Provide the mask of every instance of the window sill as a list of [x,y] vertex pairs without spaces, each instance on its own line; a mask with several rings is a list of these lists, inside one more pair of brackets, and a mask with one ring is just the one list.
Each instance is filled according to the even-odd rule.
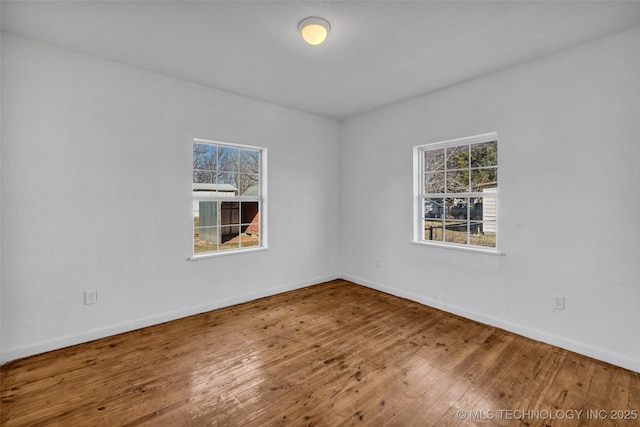
[[201,260],[215,258],[223,256],[236,255],[262,251],[268,250],[268,247],[254,247],[250,248],[233,250],[227,250],[193,255],[186,260],[189,261],[199,261]]
[[497,249],[491,248],[483,248],[475,246],[471,246],[450,244],[440,243],[436,242],[416,241],[415,240],[411,242],[416,245],[423,246],[428,246],[461,251],[478,253],[497,256],[504,256],[505,254]]

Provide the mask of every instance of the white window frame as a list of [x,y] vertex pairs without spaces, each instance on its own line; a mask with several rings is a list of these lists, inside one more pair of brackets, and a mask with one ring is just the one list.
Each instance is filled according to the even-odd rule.
[[[201,201],[234,202],[250,202],[254,201],[259,203],[259,246],[254,246],[197,253],[194,252],[195,241],[194,240],[194,225],[192,220],[190,225],[191,241],[191,250],[192,254],[189,260],[196,260],[264,250],[268,249],[267,241],[267,148],[263,147],[241,144],[198,138],[194,138],[191,145],[192,149],[194,144],[200,144],[235,148],[239,150],[252,150],[260,152],[259,183],[259,194],[256,196],[235,196],[231,198],[222,196],[207,196],[199,195],[191,188],[192,197],[190,213],[191,218],[193,218],[193,203]],[[191,168],[191,182],[193,182],[193,165]]]
[[[469,241],[465,244],[441,241],[436,241],[425,239],[425,200],[429,198],[482,197],[487,197],[487,194],[480,192],[448,193],[425,193],[424,176],[424,152],[443,148],[489,142],[498,141],[497,131],[473,136],[449,140],[415,146],[413,150],[413,175],[414,179],[413,216],[414,230],[412,242],[416,244],[437,247],[500,255],[498,238],[500,234],[499,229],[498,207],[499,203],[499,184],[490,197],[495,197],[496,209],[496,218],[495,222],[496,232],[496,247],[490,247],[471,245]],[[499,147],[498,143],[498,163],[497,168],[499,171]],[[498,172],[498,181],[500,176]]]

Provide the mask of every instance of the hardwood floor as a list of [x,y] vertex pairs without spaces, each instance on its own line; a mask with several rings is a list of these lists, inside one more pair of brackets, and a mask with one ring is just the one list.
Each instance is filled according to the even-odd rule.
[[[65,426],[127,426],[131,425],[170,426],[212,425],[229,426],[309,425],[322,426],[356,425],[387,426],[435,425],[452,426],[517,426],[640,425],[640,375],[618,367],[344,281],[338,280],[12,362],[1,367],[1,424],[8,426],[60,425]],[[613,420],[616,415],[627,419]]]

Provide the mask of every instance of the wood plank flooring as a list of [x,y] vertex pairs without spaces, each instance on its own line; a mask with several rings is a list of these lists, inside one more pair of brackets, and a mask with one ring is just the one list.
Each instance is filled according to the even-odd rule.
[[630,426],[640,426],[640,375],[618,367],[341,280],[318,285],[11,362],[1,367],[1,425],[6,426],[202,426],[347,426],[356,425],[379,426]]

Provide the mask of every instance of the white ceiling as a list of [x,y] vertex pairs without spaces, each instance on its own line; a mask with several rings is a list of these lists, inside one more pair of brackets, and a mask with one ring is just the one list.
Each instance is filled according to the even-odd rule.
[[[1,2],[1,25],[3,30],[189,81],[331,118],[343,119],[409,98],[424,94],[605,36],[640,26],[640,1],[468,1],[350,1],[346,2],[272,1],[8,1]],[[297,30],[298,21],[308,16],[322,16],[332,24],[332,30],[323,46],[309,46],[303,42]]]

